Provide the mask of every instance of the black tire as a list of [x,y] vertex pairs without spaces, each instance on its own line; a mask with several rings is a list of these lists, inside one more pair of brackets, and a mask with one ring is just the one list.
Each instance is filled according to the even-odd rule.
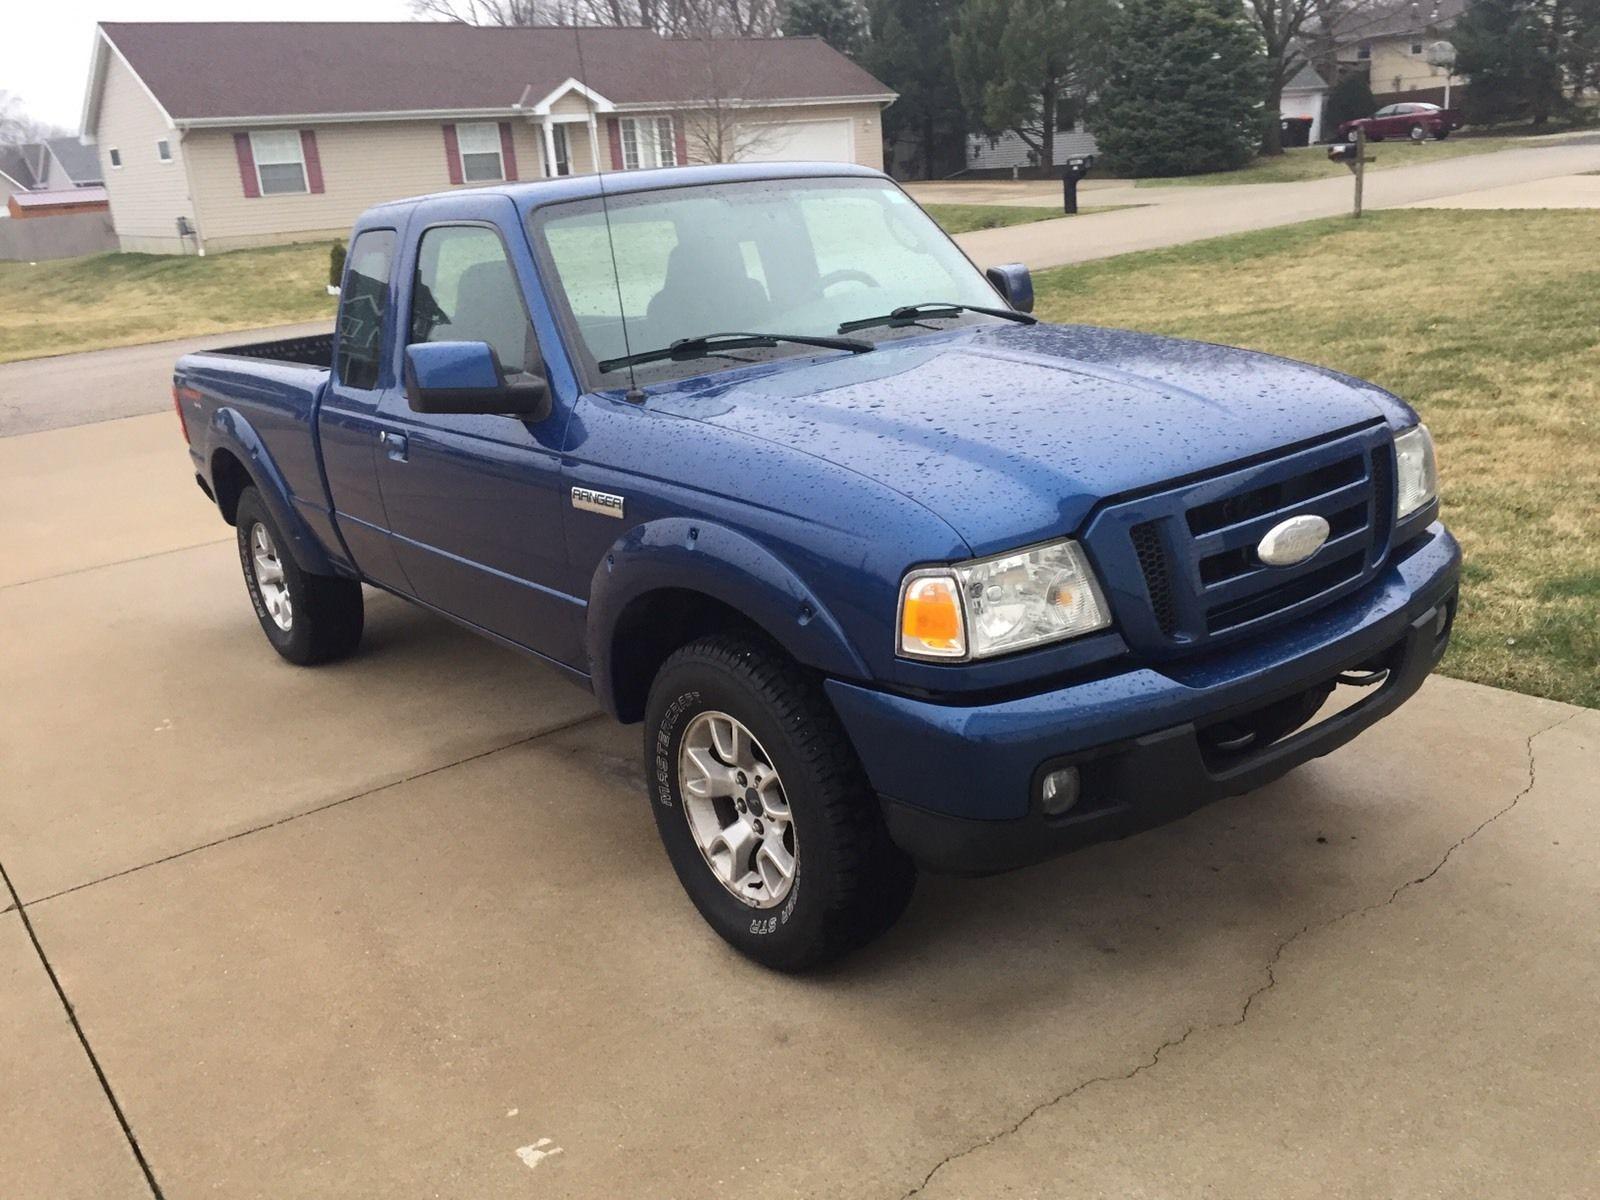
[[1426,139],[1426,131],[1421,124],[1410,127],[1409,136],[1413,142],[1420,143]]
[[[888,839],[872,792],[853,749],[817,683],[777,649],[750,636],[720,635],[695,641],[671,655],[652,684],[646,711],[645,769],[658,829],[679,881],[706,921],[733,947],[761,965],[796,973],[832,961],[884,933],[904,911],[915,885],[915,866]],[[745,726],[778,773],[792,824],[796,866],[791,888],[776,907],[759,908],[734,895],[713,872],[686,819],[678,763],[685,734],[702,713],[727,713]]]
[[1441,127],[1436,129],[1434,134],[1435,140],[1442,141],[1446,139],[1449,135],[1450,131],[1445,128]]
[[[304,572],[288,552],[288,542],[255,487],[247,487],[240,495],[235,516],[237,543],[248,595],[267,639],[283,658],[298,665],[315,665],[344,657],[355,651],[362,633],[364,615],[361,585],[353,580]],[[257,527],[262,528],[275,555],[289,603],[288,629],[283,628],[270,610],[258,573],[254,540]]]

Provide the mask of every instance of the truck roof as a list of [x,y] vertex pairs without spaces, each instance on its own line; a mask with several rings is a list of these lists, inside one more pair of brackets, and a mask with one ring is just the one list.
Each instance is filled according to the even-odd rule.
[[[495,185],[474,190],[484,193],[506,195],[520,206],[531,208],[553,203],[596,198],[603,193],[611,196],[667,188],[770,179],[848,177],[888,179],[881,171],[852,164],[817,162],[780,162],[721,164],[605,172]],[[454,189],[387,202],[369,209],[368,213],[391,212],[434,199],[462,195],[462,189]]]

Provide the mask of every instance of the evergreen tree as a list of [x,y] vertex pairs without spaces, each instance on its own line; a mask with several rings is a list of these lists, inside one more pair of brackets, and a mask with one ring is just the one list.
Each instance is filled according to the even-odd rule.
[[1468,82],[1463,114],[1471,124],[1487,124],[1530,119],[1538,126],[1569,107],[1564,90],[1563,68],[1573,36],[1571,20],[1575,8],[1560,0],[1474,0],[1457,21],[1450,36],[1457,49],[1456,69]]
[[871,0],[869,11],[869,40],[862,54],[863,65],[900,97],[883,111],[884,136],[891,145],[908,141],[917,148],[915,170],[926,178],[958,170],[963,165],[967,121],[956,82],[951,51],[952,24],[961,0]]
[[1260,43],[1235,0],[1124,0],[1111,39],[1113,65],[1090,122],[1108,167],[1137,176],[1171,176],[1238,169],[1252,160],[1261,137],[1265,64]]
[[821,38],[838,51],[853,58],[859,54],[865,38],[863,13],[857,0],[790,0],[784,19],[783,30],[786,36],[815,36]]
[[1372,116],[1377,106],[1366,72],[1353,72],[1340,79],[1330,90],[1323,122],[1326,138],[1331,138],[1339,125],[1345,121]]
[[953,47],[957,77],[967,111],[977,127],[989,135],[1013,131],[1035,154],[1046,170],[1054,165],[1054,133],[1072,126],[1104,74],[1108,30],[1113,18],[1112,0],[964,0]]

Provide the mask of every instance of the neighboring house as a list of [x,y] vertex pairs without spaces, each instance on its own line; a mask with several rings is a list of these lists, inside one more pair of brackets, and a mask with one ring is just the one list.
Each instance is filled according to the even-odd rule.
[[[80,144],[74,137],[46,139],[38,142],[0,146],[0,202],[6,202],[15,193],[70,190],[75,188],[100,186],[101,181],[97,158],[93,150]],[[9,203],[0,208],[0,215],[9,215]]]
[[[1009,175],[1037,169],[1040,165],[1040,154],[1012,130],[999,135],[968,134],[965,173]],[[1071,130],[1059,130],[1055,133],[1052,157],[1055,168],[1063,167],[1069,157],[1098,153],[1094,136],[1080,122]]]
[[1324,133],[1324,111],[1330,87],[1319,72],[1308,62],[1293,76],[1283,90],[1280,100],[1280,116],[1287,118],[1310,118],[1312,123],[1308,139],[1313,143],[1322,141]]
[[1356,6],[1332,24],[1334,55],[1341,76],[1356,71],[1366,71],[1377,106],[1400,102],[1446,103],[1447,86],[1451,105],[1459,105],[1462,90],[1444,68],[1431,66],[1425,58],[1428,44],[1448,39],[1449,30],[1466,6],[1467,0],[1403,0],[1399,3],[1381,1],[1371,6]]
[[642,29],[559,28],[490,28],[444,23],[200,23],[174,24],[104,23],[97,29],[82,127],[104,166],[115,226],[123,249],[182,253],[343,235],[361,210],[398,197],[509,180],[716,160],[820,159],[882,167],[881,111],[895,93],[819,39],[668,40]]

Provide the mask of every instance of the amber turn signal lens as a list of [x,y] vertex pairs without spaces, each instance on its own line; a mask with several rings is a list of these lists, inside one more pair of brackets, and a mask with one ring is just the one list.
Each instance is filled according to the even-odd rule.
[[967,653],[963,615],[956,582],[950,575],[931,574],[907,579],[902,595],[900,629],[900,652],[920,657],[959,658]]

